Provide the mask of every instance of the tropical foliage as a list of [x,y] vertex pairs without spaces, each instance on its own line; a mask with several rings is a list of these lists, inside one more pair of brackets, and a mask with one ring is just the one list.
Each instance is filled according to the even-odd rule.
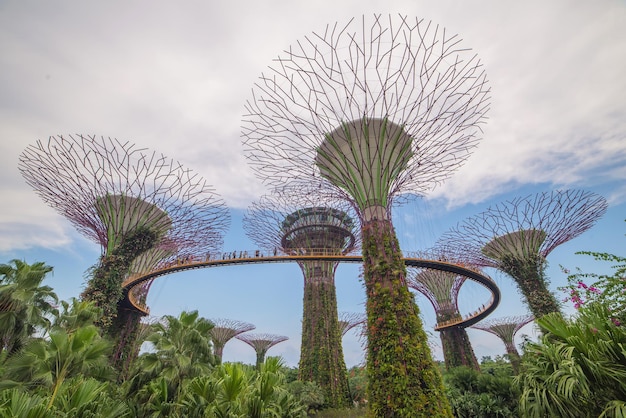
[[518,417],[518,401],[519,393],[513,382],[513,371],[509,364],[500,359],[495,362],[488,358],[481,363],[482,372],[466,366],[450,369],[444,373],[444,380],[455,417],[464,418]]
[[57,311],[54,306],[58,299],[50,286],[41,286],[48,273],[52,272],[53,268],[42,262],[37,262],[31,265],[19,260],[15,259],[6,264],[0,264],[0,353],[5,350],[10,354],[14,353],[20,349],[28,337],[32,336],[35,332],[48,330],[50,323],[50,317]]
[[406,271],[395,232],[390,221],[373,220],[362,227],[364,271],[363,275],[367,294],[366,308],[367,312],[368,356],[367,362],[369,407],[374,416],[387,417],[451,417],[450,403],[446,397],[440,372],[432,359],[428,339],[423,327],[418,308],[406,284]]
[[550,314],[536,322],[546,332],[539,343],[527,343],[523,363],[523,373],[518,376],[517,380],[522,390],[520,401],[520,409],[524,416],[531,417],[557,416],[580,417],[626,417],[626,330],[623,326],[614,324],[609,308],[598,303],[594,303],[579,310],[579,315],[574,319],[565,319],[561,315]]
[[567,293],[566,301],[571,301],[576,309],[578,309],[589,303],[598,303],[607,307],[611,311],[611,316],[616,324],[626,323],[626,257],[605,253],[597,252],[583,251],[576,254],[592,256],[595,260],[605,262],[611,263],[612,274],[585,273],[580,268],[576,268],[574,273],[562,267],[563,271],[568,275],[568,285],[559,289]]

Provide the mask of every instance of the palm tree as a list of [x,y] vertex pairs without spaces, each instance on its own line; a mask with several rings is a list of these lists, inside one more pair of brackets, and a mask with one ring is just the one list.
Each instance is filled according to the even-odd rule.
[[152,344],[154,350],[141,355],[135,365],[135,372],[127,385],[127,394],[137,394],[136,398],[139,403],[147,402],[154,395],[155,387],[149,388],[149,383],[161,378],[167,383],[167,389],[157,388],[160,393],[167,393],[167,398],[162,401],[171,402],[179,396],[185,382],[196,377],[210,373],[215,363],[215,359],[209,333],[214,325],[208,320],[199,316],[196,310],[189,312],[184,311],[177,317],[167,315],[159,322],[151,325],[153,331],[146,340]]
[[113,377],[113,373],[108,364],[108,358],[111,346],[110,342],[101,338],[97,327],[92,325],[78,328],[68,333],[65,329],[57,328],[51,330],[47,339],[34,339],[27,344],[20,353],[10,358],[5,365],[5,380],[0,383],[3,388],[23,385],[48,387],[51,391],[48,407],[52,405],[65,380],[75,376],[96,377],[109,379]]
[[14,353],[22,347],[26,338],[32,335],[39,329],[48,329],[51,323],[47,315],[57,313],[54,305],[58,300],[57,296],[49,286],[40,286],[48,273],[52,272],[53,268],[42,262],[36,262],[30,265],[21,260],[13,259],[7,264],[0,264],[0,352],[5,349],[10,353]]

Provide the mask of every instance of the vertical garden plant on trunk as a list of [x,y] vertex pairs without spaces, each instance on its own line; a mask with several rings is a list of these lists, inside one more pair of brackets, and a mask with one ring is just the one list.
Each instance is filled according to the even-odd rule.
[[264,181],[279,190],[306,185],[327,196],[352,203],[361,222],[364,281],[367,295],[369,406],[375,417],[452,416],[443,390],[440,374],[433,361],[418,311],[406,283],[406,273],[390,213],[392,205],[403,194],[422,194],[446,179],[466,158],[478,139],[481,124],[488,108],[489,92],[484,71],[476,56],[459,46],[460,39],[429,22],[405,16],[374,15],[351,20],[345,25],[329,25],[321,32],[305,37],[276,60],[277,64],[254,85],[252,99],[247,103],[243,129],[244,143],[250,162]]
[[607,208],[606,199],[594,193],[581,190],[568,189],[540,193],[510,200],[497,204],[480,213],[461,222],[440,238],[438,245],[453,253],[460,259],[477,266],[496,268],[510,275],[517,285],[532,314],[537,318],[550,313],[561,313],[560,304],[549,288],[549,281],[545,274],[547,256],[556,247],[581,234],[594,225],[597,220],[603,216]]
[[[203,178],[163,155],[137,148],[131,143],[93,135],[58,135],[28,146],[20,156],[19,168],[27,183],[33,187],[43,200],[68,219],[78,231],[100,245],[103,254],[84,293],[84,298],[94,301],[105,313],[99,324],[118,341],[114,362],[132,358],[136,345],[134,339],[140,326],[139,316],[147,314],[147,308],[142,310],[129,302],[129,293],[121,287],[129,275],[151,270],[162,264],[184,257],[197,256],[205,257],[207,252],[216,251],[221,247],[223,233],[228,226],[229,218],[224,204]],[[144,303],[149,283],[142,287],[143,293],[138,300]]]
[[298,261],[304,277],[304,286],[301,351],[299,365],[299,380],[316,382],[324,390],[326,405],[330,407],[347,407],[350,401],[347,371],[344,360],[337,308],[336,288],[334,279],[338,261],[316,259],[316,256],[341,255],[354,250],[359,241],[351,207],[345,202],[326,202],[314,193],[299,194],[286,192],[281,194],[274,193],[267,195],[251,206],[244,219],[244,228],[249,236],[262,248],[296,256],[307,256]]

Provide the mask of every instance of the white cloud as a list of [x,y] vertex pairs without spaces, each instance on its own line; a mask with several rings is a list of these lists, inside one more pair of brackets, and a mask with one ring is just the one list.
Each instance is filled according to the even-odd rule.
[[[383,7],[376,1],[316,2],[296,5],[286,1],[275,1],[270,5],[256,2],[225,6],[193,1],[187,8],[161,1],[149,4],[112,2],[86,6],[62,1],[32,9],[20,2],[5,2],[0,20],[1,74],[0,122],[2,190],[12,208],[0,214],[0,222],[11,223],[16,232],[32,222],[34,210],[45,213],[43,205],[31,206],[29,216],[10,195],[28,190],[16,170],[18,154],[27,144],[54,134],[86,133],[117,137],[162,152],[203,175],[232,207],[243,208],[266,191],[247,166],[241,147],[240,124],[253,82],[281,51],[311,32],[367,12],[400,13],[429,18],[463,37],[463,44],[474,49],[484,62],[494,95],[483,142],[460,171],[431,195],[448,200],[451,207],[482,201],[523,184],[588,185],[624,178],[626,117],[626,61],[621,58],[626,46],[626,6],[615,0],[505,3],[487,0],[469,3],[450,1],[437,2],[391,1]],[[42,222],[33,233],[35,241],[64,242],[45,238],[58,235],[58,225]]]

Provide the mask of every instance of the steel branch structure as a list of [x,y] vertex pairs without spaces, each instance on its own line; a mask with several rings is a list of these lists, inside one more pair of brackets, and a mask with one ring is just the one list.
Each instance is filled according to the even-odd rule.
[[257,369],[260,369],[261,365],[264,361],[268,350],[279,343],[288,340],[288,337],[273,334],[261,333],[255,334],[249,333],[245,333],[236,336],[236,338],[251,346],[256,351],[256,365]]
[[[336,24],[303,39],[282,54],[253,87],[253,99],[247,102],[242,131],[248,159],[263,180],[276,188],[294,185],[316,186],[353,203],[361,219],[368,320],[368,364],[370,408],[375,416],[406,415],[419,410],[425,415],[452,415],[435,364],[424,364],[430,356],[425,343],[426,336],[405,282],[400,250],[389,216],[391,206],[403,194],[422,194],[443,181],[464,161],[477,141],[488,108],[489,94],[485,73],[476,55],[461,47],[459,38],[428,22],[403,16],[376,16],[353,20],[342,26]],[[388,272],[377,269],[379,265],[388,266]]]
[[[250,207],[243,220],[244,229],[252,240],[263,249],[290,255],[302,255],[329,254],[344,255],[356,250],[360,241],[353,208],[345,201],[336,201],[323,202],[315,193],[299,194],[286,193],[267,195]],[[349,405],[349,392],[347,372],[343,355],[337,310],[336,288],[334,278],[338,262],[311,259],[298,262],[304,276],[304,286],[301,355],[299,365],[299,379],[316,382],[324,390],[327,404],[332,407],[344,407]]]
[[489,332],[499,337],[504,342],[506,350],[516,375],[519,371],[520,357],[515,345],[514,338],[517,332],[524,326],[534,320],[534,315],[527,315],[523,316],[512,316],[483,321],[471,327]]
[[367,319],[365,315],[360,313],[348,312],[339,312],[339,325],[341,332],[342,338],[348,332],[352,329],[360,325],[365,324]]
[[213,344],[215,357],[221,362],[222,360],[224,347],[227,342],[238,335],[256,329],[255,325],[245,322],[229,319],[218,318],[209,320],[213,325],[211,332],[211,337]]
[[224,203],[200,175],[163,155],[137,148],[133,144],[106,137],[75,135],[49,137],[47,142],[38,141],[24,150],[20,157],[19,168],[27,183],[32,186],[45,202],[70,221],[78,231],[101,246],[103,255],[108,254],[129,233],[143,226],[158,230],[160,238],[154,249],[142,255],[134,261],[131,273],[150,271],[162,264],[221,250],[223,235],[229,226],[230,218]]
[[[459,292],[467,277],[441,270],[423,269],[409,269],[407,279],[408,286],[422,294],[430,301],[435,311],[438,325],[451,321],[458,320],[462,318],[458,305]],[[440,330],[440,335],[446,368],[450,369],[455,367],[466,366],[479,370],[479,365],[464,326],[458,326]],[[444,253],[432,249],[421,253],[422,258],[438,259],[453,262],[451,258]]]
[[[47,142],[38,141],[24,150],[20,157],[19,168],[27,183],[32,186],[44,201],[71,222],[81,234],[101,245],[105,255],[130,231],[144,225],[159,229],[164,237],[159,244],[171,258],[204,251],[216,251],[221,248],[224,233],[229,225],[229,215],[222,200],[201,176],[177,162],[157,153],[137,148],[133,144],[112,138],[78,135],[50,136]],[[170,254],[175,246],[176,254]]]
[[[128,345],[125,339],[136,333],[142,311],[137,311],[129,302],[129,295],[122,292],[122,283],[127,275],[150,271],[172,261],[217,251],[222,245],[223,235],[229,224],[229,215],[224,203],[202,177],[163,155],[137,148],[131,143],[104,137],[78,135],[50,136],[48,141],[38,141],[24,150],[19,159],[19,168],[26,182],[33,187],[43,200],[71,222],[79,232],[100,245],[102,250],[101,261],[84,294],[104,310],[102,327],[120,340],[115,357]],[[143,231],[149,231],[156,238],[146,247],[121,265],[118,260],[127,258],[128,254],[119,254],[120,247]],[[133,299],[145,302],[150,282],[133,289]],[[111,280],[120,282],[118,289]]]
[[461,46],[459,37],[431,23],[402,16],[375,16],[361,21],[354,19],[344,26],[330,25],[322,32],[307,36],[277,58],[267,74],[263,74],[253,89],[253,99],[247,102],[243,125],[244,144],[251,164],[267,183],[279,187],[296,182],[312,183],[335,189],[355,203],[363,215],[379,206],[385,207],[400,193],[423,193],[444,180],[464,161],[475,144],[488,107],[489,92],[484,71],[477,57]]
[[591,192],[569,189],[531,195],[506,201],[460,223],[442,236],[437,245],[453,253],[459,258],[475,265],[498,268],[514,278],[526,300],[531,311],[536,318],[548,313],[560,311],[558,303],[548,289],[544,273],[546,256],[557,246],[581,234],[593,226],[598,219],[606,212],[607,202],[603,197]]

